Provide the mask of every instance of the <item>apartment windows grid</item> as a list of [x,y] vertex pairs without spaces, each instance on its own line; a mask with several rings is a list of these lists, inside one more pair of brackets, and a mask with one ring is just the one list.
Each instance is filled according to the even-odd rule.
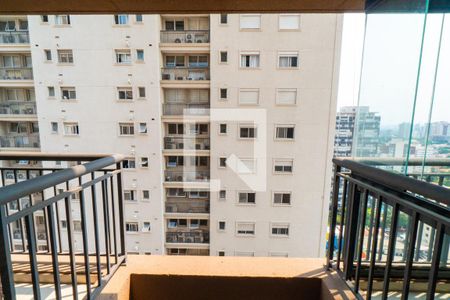
[[223,124],[219,124],[219,133],[220,135],[224,135],[227,134],[227,124],[221,123]]
[[75,136],[79,135],[79,126],[77,122],[64,122],[64,134],[68,136]]
[[130,64],[131,62],[131,51],[129,50],[115,50],[116,62],[118,64]]
[[131,233],[135,232],[139,232],[139,223],[137,222],[126,222],[126,232]]
[[45,59],[47,62],[51,62],[52,60],[52,54],[50,49],[45,49],[44,51],[45,57]]
[[287,237],[289,236],[289,224],[279,223],[272,223],[271,226],[271,234],[272,236]]
[[129,21],[129,16],[125,14],[122,14],[118,15],[114,15],[114,21],[116,25],[127,25]]
[[261,27],[261,15],[259,14],[241,14],[240,17],[240,29],[243,30],[251,30],[260,29]]
[[145,99],[146,97],[146,91],[145,87],[138,87],[138,97],[141,99]]
[[61,96],[63,100],[75,100],[76,98],[76,91],[75,87],[61,87]]
[[257,129],[255,125],[246,125],[240,124],[239,127],[239,138],[244,139],[255,139],[257,136]]
[[127,201],[136,201],[137,203],[136,191],[134,190],[124,190],[124,200]]
[[56,122],[51,122],[51,131],[53,134],[57,134],[58,132],[58,123]]
[[55,15],[55,25],[69,25],[71,24],[70,15]]
[[189,194],[189,198],[194,199],[203,199],[201,198],[205,199],[208,198],[208,192],[206,191],[190,191]]
[[150,191],[148,190],[142,190],[142,199],[143,201],[147,201],[150,200]]
[[134,135],[134,123],[119,123],[119,134],[122,136],[130,136]]
[[133,93],[132,88],[126,87],[119,87],[118,89],[117,87],[118,99],[121,100],[132,100],[133,98]]
[[273,195],[273,204],[279,206],[290,206],[291,204],[291,193],[289,192],[274,192]]
[[254,236],[255,234],[255,223],[251,222],[237,222],[236,225],[236,234],[239,236]]
[[275,129],[276,133],[275,138],[277,140],[293,140],[294,138],[294,133],[295,125],[275,125]]
[[51,98],[55,97],[55,88],[52,86],[48,86],[47,89],[48,93],[48,97]]
[[226,88],[220,88],[220,99],[222,100],[226,100],[228,97],[228,89]]
[[143,168],[148,168],[149,164],[149,161],[148,157],[140,157],[140,167]]
[[179,124],[169,123],[167,129],[168,127],[168,133],[172,135],[183,135],[185,132],[185,128],[184,124]]
[[220,51],[220,63],[227,63],[228,61],[228,52],[226,51]]
[[220,14],[220,23],[221,25],[225,25],[228,24],[228,15],[226,14]]
[[299,30],[300,28],[300,14],[280,14],[279,17],[279,30]]
[[147,127],[147,123],[143,122],[142,122],[140,123],[139,124],[139,133],[142,134],[147,134],[148,132]]
[[70,64],[74,62],[73,55],[73,51],[68,49],[63,50],[61,49],[62,50],[57,50],[58,58],[58,62],[61,63]]
[[226,200],[226,190],[220,190],[219,193],[219,200]]
[[144,50],[140,49],[137,49],[136,52],[136,57],[138,62],[144,62]]
[[257,105],[259,102],[259,89],[240,89],[239,92],[239,104],[242,105]]
[[221,231],[225,231],[226,227],[226,222],[224,221],[218,221],[218,230]]
[[238,192],[238,203],[241,204],[252,204],[252,205],[256,204],[256,193],[254,192]]
[[287,160],[283,159],[281,160],[274,160],[274,173],[283,174],[283,173],[287,174],[291,174],[293,171],[293,160],[291,159]]
[[249,69],[253,68],[253,69],[261,67],[260,66],[260,53],[258,52],[249,52],[245,51],[247,52],[241,52],[240,55],[240,67]]
[[298,52],[279,52],[278,57],[278,67],[281,68],[297,68],[298,66]]
[[279,105],[296,105],[297,101],[297,89],[288,89],[282,88],[284,89],[277,89],[276,100],[276,104]]

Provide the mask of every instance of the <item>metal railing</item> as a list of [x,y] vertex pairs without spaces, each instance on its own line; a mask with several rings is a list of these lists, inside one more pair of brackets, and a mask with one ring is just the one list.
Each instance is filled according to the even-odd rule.
[[186,30],[184,31],[161,31],[160,35],[161,43],[197,43],[195,44],[202,43],[209,43],[209,30]]
[[161,69],[162,80],[169,80],[190,81],[194,81],[209,80],[210,76],[209,67],[177,67],[169,68],[171,67],[166,67]]
[[24,31],[8,32],[4,31],[0,32],[0,44],[29,44],[29,33],[28,31]]
[[165,137],[164,140],[164,149],[169,150],[178,150],[182,149],[189,150],[210,150],[210,140],[209,138],[187,137]]
[[193,200],[195,199],[187,200],[182,200],[175,199],[171,200],[167,200],[165,206],[165,212],[168,213],[209,213],[209,201],[207,200]]
[[184,171],[186,172],[178,171],[174,171],[166,170],[165,173],[165,181],[168,182],[205,182],[209,181],[210,176],[210,172],[208,171]]
[[168,104],[163,104],[163,115],[189,115],[187,116],[194,115],[209,115],[209,111],[210,105],[209,103],[192,103],[188,104],[176,103],[166,103]]
[[6,148],[8,147],[13,148],[39,148],[40,146],[40,142],[39,135],[19,135],[15,136],[9,135],[0,137],[0,146]]
[[209,243],[209,232],[205,231],[197,230],[199,231],[183,232],[166,232],[166,242],[169,243]]
[[403,300],[415,293],[425,293],[427,299],[434,299],[436,292],[450,283],[449,255],[450,215],[450,189],[378,168],[352,160],[335,158],[333,162],[335,167],[332,199],[330,213],[327,261],[329,267],[336,269],[341,276],[360,299],[371,299],[376,293],[384,299],[401,295]]
[[32,68],[30,67],[0,67],[0,80],[31,80],[33,79],[33,75]]
[[34,102],[29,101],[17,102],[10,101],[8,102],[0,102],[0,114],[5,114],[12,115],[10,114],[19,115],[32,115],[37,113],[36,110],[36,103]]
[[[120,162],[125,158],[121,155],[85,155],[33,154],[23,155],[0,153],[0,160],[28,160],[39,161],[52,167],[31,167],[18,168],[4,167],[0,168],[1,181],[0,196],[0,267],[3,295],[6,299],[16,299],[17,293],[15,284],[18,276],[25,273],[31,280],[34,299],[41,299],[41,284],[53,283],[55,299],[62,299],[61,284],[70,284],[72,293],[71,298],[78,299],[85,295],[88,300],[96,297],[125,259],[125,242],[121,168]],[[75,161],[76,166],[68,168],[54,167],[54,161]],[[32,195],[41,194],[41,201],[34,201]],[[14,212],[10,210],[10,203],[16,203]],[[24,180],[19,180],[19,174],[25,174]],[[22,199],[28,200],[28,205],[23,205]],[[80,161],[89,161],[82,165]],[[19,243],[17,249],[14,243]]]

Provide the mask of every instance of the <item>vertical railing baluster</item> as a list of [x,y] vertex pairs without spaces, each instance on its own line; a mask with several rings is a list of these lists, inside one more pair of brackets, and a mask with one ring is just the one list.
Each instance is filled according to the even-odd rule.
[[103,206],[104,226],[105,242],[106,258],[106,262],[107,274],[111,273],[110,272],[110,246],[109,225],[109,221],[108,200],[107,193],[108,193],[106,184],[104,183],[108,181],[106,179],[101,181],[102,193]]
[[[371,211],[369,223],[368,234],[367,244],[366,248],[369,252],[372,247],[372,232],[374,221],[374,214],[375,204],[376,200],[374,196],[371,196]],[[369,259],[369,255],[366,256],[366,261],[370,260]]]
[[[67,229],[68,243],[70,262],[71,275],[72,289],[73,299],[76,300],[78,299],[77,276],[76,267],[75,252],[73,240],[74,231],[74,227],[72,217],[71,199],[70,195],[69,197],[65,197],[65,205],[66,219]],[[66,182],[66,190],[69,191],[69,182]]]
[[414,254],[414,250],[416,242],[416,236],[417,234],[419,217],[417,212],[413,212],[412,220],[409,225],[409,237],[407,247],[407,253],[404,277],[403,281],[402,296],[402,300],[408,298],[410,283]]
[[432,258],[432,251],[434,244],[435,237],[436,231],[436,229],[435,228],[431,228],[430,231],[431,231],[430,236],[428,248],[427,258],[427,262],[430,262]]
[[375,224],[373,230],[373,236],[372,249],[370,249],[371,253],[370,258],[370,264],[368,278],[368,282],[366,299],[369,300],[371,299],[371,296],[373,287],[375,262],[376,260],[376,256],[378,237],[380,224],[381,212],[383,201],[381,196],[377,196],[379,197],[374,197],[374,199],[378,198],[377,204],[376,208],[375,217]]
[[[442,250],[443,246],[445,230],[443,224],[437,224],[436,235],[433,254],[429,276],[429,279],[427,295],[427,300],[433,300],[435,295],[438,276],[439,268],[441,257]],[[445,258],[447,260],[448,253]]]
[[362,255],[363,251],[364,241],[365,225],[367,208],[368,196],[368,190],[364,188],[363,196],[363,200],[361,208],[361,212],[360,216],[361,218],[359,224],[361,229],[359,233],[359,239],[357,255],[357,265],[355,273],[355,293],[358,293],[359,287],[359,282],[361,270]]
[[[99,221],[98,215],[97,208],[96,189],[95,184],[92,184],[91,188],[92,200],[93,213],[94,235],[95,246],[96,256],[96,263],[97,269],[98,275],[97,273],[98,286],[102,285],[101,284],[101,279],[102,275],[101,271],[100,250],[99,232],[98,225],[98,219]],[[95,179],[95,175],[93,171],[91,174],[91,180],[94,181]]]
[[8,231],[8,224],[6,218],[7,218],[6,211],[4,205],[0,205],[0,229],[2,234],[0,236],[0,272],[2,287],[3,295],[4,299],[16,299],[16,293],[14,285],[14,279],[10,248],[9,247],[8,234],[5,233]]
[[341,217],[339,235],[338,241],[337,262],[337,268],[339,271],[341,260],[342,260],[341,255],[343,251],[342,246],[343,248],[343,243],[344,235],[343,237],[344,227],[348,224],[345,222],[347,207],[347,189],[349,184],[350,186],[350,193],[351,195],[352,187],[352,183],[350,183],[346,180],[344,178],[343,187],[343,191],[341,205]]
[[390,228],[390,234],[388,244],[388,250],[385,268],[383,285],[383,289],[382,300],[386,300],[388,295],[389,289],[390,277],[390,273],[395,252],[396,234],[397,230],[397,226],[399,215],[399,207],[397,203],[395,203],[392,210],[392,214]]
[[[49,216],[47,216],[47,212],[44,208],[43,211],[45,232],[46,237],[47,253],[51,252],[50,251],[50,247],[49,234],[48,222]],[[42,191],[40,192],[42,199],[43,202],[45,198],[44,195],[44,191]],[[39,176],[42,176],[43,174],[43,169],[39,170]],[[29,170],[27,170],[27,181],[29,178]]]
[[[14,247],[13,236],[10,223],[7,224],[9,238],[10,248],[11,246],[10,251],[13,252],[15,251]],[[2,188],[6,183],[5,182],[4,171],[6,171],[2,169],[3,170],[0,170],[1,184]],[[9,206],[8,208],[9,203],[7,204],[5,204],[6,216],[9,216]],[[18,206],[17,208],[19,209],[19,204],[17,204]]]
[[83,243],[83,250],[84,262],[86,282],[86,286],[87,300],[91,299],[91,285],[90,270],[89,249],[89,245],[87,227],[86,206],[84,194],[84,190],[82,188],[82,176],[78,177],[78,181],[80,189],[79,194],[80,207],[81,217],[81,224]]
[[116,221],[117,223],[116,216],[115,200],[114,193],[114,175],[110,177],[111,197],[112,216],[113,234],[113,239],[114,251],[115,263],[116,265],[118,261],[117,242],[117,236]]
[[[23,251],[24,254],[27,250],[25,242],[25,236],[24,232],[25,232],[23,223],[22,218],[19,220],[21,238]],[[15,170],[13,172],[14,178],[14,182],[16,185],[18,181],[17,176],[17,170]],[[17,200],[18,206],[18,210],[22,210],[21,209],[20,199]],[[28,198],[31,199],[31,196]],[[31,206],[31,203],[30,204]]]
[[[124,213],[123,200],[122,179],[121,175],[122,176],[121,172],[117,172],[117,181],[118,197],[119,219],[120,224],[119,226],[121,242],[121,255],[126,255],[125,240],[125,228]],[[115,167],[119,170],[121,170],[121,166],[118,162]]]
[[41,299],[40,290],[39,279],[39,275],[36,254],[37,247],[36,242],[36,235],[34,223],[34,216],[32,212],[31,214],[25,216],[25,224],[27,235],[27,239],[28,249],[30,264],[30,270],[33,286],[33,291],[34,299],[38,300]]
[[[55,209],[57,227],[58,245],[59,246],[58,249],[59,249],[58,253],[62,253],[63,250],[62,249],[61,230],[60,224],[61,222],[60,217],[59,206],[59,202],[58,200],[55,204],[56,208]],[[54,192],[54,196],[56,196],[58,194],[56,184],[53,188]],[[51,172],[53,173],[56,171],[54,170]]]
[[334,172],[333,179],[334,177],[333,185],[333,189],[330,218],[329,224],[328,252],[327,255],[327,267],[330,268],[331,266],[331,262],[334,257],[334,252],[335,230],[337,222],[337,214],[338,204],[340,185],[340,178],[339,174],[341,170],[341,167],[334,164]]
[[380,239],[378,257],[378,261],[382,261],[382,258],[384,250],[384,244],[386,227],[387,217],[387,208],[383,210],[382,221],[381,226],[381,230]]
[[351,195],[348,202],[348,215],[346,223],[345,250],[345,258],[344,268],[345,278],[350,281],[354,276],[353,272],[354,266],[355,252],[357,236],[358,220],[359,216],[358,215],[361,197],[361,193],[359,187],[355,184],[352,183],[353,187],[351,190]]
[[51,204],[47,206],[47,210],[49,218],[48,220],[49,230],[49,236],[51,248],[52,265],[53,269],[53,274],[55,289],[56,299],[59,300],[62,298],[61,291],[61,287],[59,267],[58,256],[58,252],[57,241],[54,218],[54,212],[53,205]]
[[417,246],[415,250],[414,262],[415,261],[419,261],[420,257],[420,252],[422,240],[423,230],[424,223],[422,222],[419,223],[419,224],[417,240]]

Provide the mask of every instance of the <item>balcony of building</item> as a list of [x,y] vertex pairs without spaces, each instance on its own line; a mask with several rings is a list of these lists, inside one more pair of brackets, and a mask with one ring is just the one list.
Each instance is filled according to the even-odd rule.
[[163,53],[163,66],[161,70],[161,86],[167,88],[173,87],[178,88],[209,88],[210,71],[209,70],[209,53]]
[[[32,178],[28,171],[25,180],[15,180],[0,189],[0,219],[2,235],[0,242],[0,270],[4,299],[15,299],[27,294],[37,299],[42,295],[57,299],[64,297],[111,299],[148,299],[149,293],[155,298],[191,299],[202,296],[206,299],[229,299],[258,297],[256,299],[346,299],[407,297],[417,299],[447,299],[449,291],[450,191],[444,186],[450,174],[400,174],[395,171],[402,166],[401,160],[383,159],[352,160],[334,159],[333,191],[331,199],[326,261],[322,259],[246,257],[213,257],[129,256],[124,265],[126,240],[123,209],[123,190],[120,163],[124,156],[117,155],[111,156],[2,153],[0,160],[61,161],[69,160],[87,162],[67,169],[63,168],[35,167],[40,176]],[[167,249],[208,249],[210,224],[207,218],[179,218],[167,218],[165,241]],[[11,203],[41,193],[42,201],[31,201],[29,206],[9,210]],[[80,208],[78,229],[73,227],[72,195],[77,195]],[[435,170],[448,170],[450,162],[444,159],[426,161]],[[83,236],[81,245],[75,246],[73,242],[76,229]],[[9,173],[16,174],[22,170],[10,168]],[[58,192],[60,185],[71,187]],[[2,180],[8,170],[2,168]],[[411,165],[423,163],[411,161]]]
[[163,110],[163,121],[168,122],[175,121],[180,118],[185,119],[190,119],[208,121],[209,117],[210,100],[209,89],[184,89],[171,88],[167,89],[164,89]]
[[209,256],[210,253],[209,249],[181,248],[166,248],[166,253],[167,255],[176,256],[184,256],[188,255],[189,256]]
[[29,39],[28,22],[26,16],[0,16],[0,49],[4,50],[13,51],[29,48]]
[[37,121],[37,112],[35,99],[33,90],[29,89],[6,89],[0,88],[0,121]]
[[182,49],[185,51],[209,51],[209,44],[210,40],[209,31],[209,15],[199,16],[175,16],[163,15],[161,18],[160,47],[163,51],[174,51]]
[[3,151],[11,151],[15,148],[20,151],[27,150],[38,150],[40,146],[39,131],[38,122],[28,122],[24,121],[14,122],[4,121],[6,122],[0,122],[0,146]]
[[187,214],[209,214],[209,192],[206,190],[186,190],[178,188],[170,188],[166,189],[166,193],[165,210],[166,215]]
[[33,74],[31,60],[31,54],[27,53],[11,53],[0,53],[0,87],[23,87],[33,86]]

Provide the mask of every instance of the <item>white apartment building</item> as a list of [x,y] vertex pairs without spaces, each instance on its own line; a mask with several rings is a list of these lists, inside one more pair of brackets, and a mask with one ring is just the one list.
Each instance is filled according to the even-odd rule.
[[[322,256],[325,242],[337,93],[337,77],[339,64],[342,16],[333,14],[269,14],[217,15],[85,15],[29,16],[29,43],[0,43],[0,54],[13,53],[20,55],[21,67],[32,67],[31,78],[0,80],[0,89],[4,89],[4,83],[29,90],[37,106],[31,119],[21,119],[30,129],[23,134],[41,141],[32,148],[47,152],[78,153],[122,153],[131,157],[124,164],[124,195],[127,250],[134,253],[180,255]],[[2,115],[0,137],[11,136],[16,125],[4,125],[8,120]],[[78,212],[74,211],[74,228],[79,228]],[[2,75],[11,59],[2,59]],[[17,29],[25,26],[16,18]],[[74,239],[81,239],[81,233]]]

